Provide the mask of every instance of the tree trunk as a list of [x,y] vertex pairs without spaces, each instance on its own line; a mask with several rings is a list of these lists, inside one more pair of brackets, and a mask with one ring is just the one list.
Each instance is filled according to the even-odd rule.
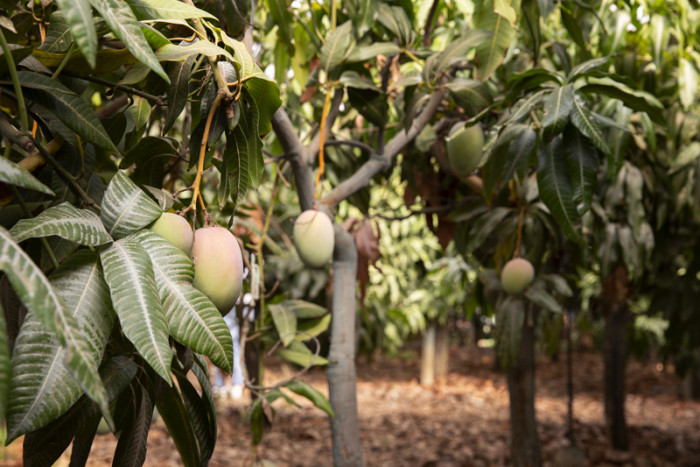
[[449,369],[449,352],[450,340],[449,329],[446,323],[437,325],[437,330],[435,344],[435,356],[434,375],[436,380],[438,381],[447,377]]
[[336,223],[335,228],[335,244],[333,268],[333,299],[330,348],[327,375],[329,387],[329,399],[335,415],[331,420],[332,441],[334,465],[338,467],[345,466],[363,466],[363,456],[359,433],[356,392],[355,347],[356,303],[356,283],[357,253],[353,238]]
[[533,310],[527,306],[523,328],[519,354],[516,363],[508,369],[507,376],[510,400],[511,440],[511,464],[517,467],[538,467],[542,464],[539,436],[538,437],[534,403],[535,397],[535,319]]
[[688,370],[688,372],[685,376],[682,382],[682,397],[688,400],[693,400],[700,401],[700,369],[697,364],[694,364],[692,368]]
[[422,350],[420,382],[422,386],[432,387],[434,385],[435,373],[435,357],[436,335],[436,326],[434,322],[424,330],[422,342]]
[[603,287],[604,295],[603,308],[605,319],[605,325],[603,351],[604,355],[604,398],[606,422],[612,447],[619,450],[629,450],[629,439],[625,416],[625,377],[626,355],[626,333],[628,313],[627,301],[628,287],[628,278],[625,266],[617,265],[614,271],[604,282]]

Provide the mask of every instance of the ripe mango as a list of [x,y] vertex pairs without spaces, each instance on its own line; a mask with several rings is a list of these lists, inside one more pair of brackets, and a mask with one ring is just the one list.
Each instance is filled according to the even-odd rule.
[[301,258],[308,266],[316,268],[321,267],[327,263],[332,257],[334,246],[334,233],[332,221],[326,214],[320,211],[312,210],[307,210],[302,212],[295,222],[293,232],[294,242],[298,253]]
[[197,229],[194,234],[194,243],[192,249],[191,256],[194,266],[194,275],[193,286],[208,296],[222,314],[227,314],[235,304],[242,288],[243,270],[242,254],[238,241],[228,229],[218,226]]

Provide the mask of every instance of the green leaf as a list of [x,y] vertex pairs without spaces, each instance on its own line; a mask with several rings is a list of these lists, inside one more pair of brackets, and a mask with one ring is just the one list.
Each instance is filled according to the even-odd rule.
[[309,400],[318,408],[326,412],[329,416],[334,417],[334,412],[327,398],[323,394],[307,383],[297,379],[286,384],[285,387],[295,393],[307,398]]
[[60,205],[49,208],[33,219],[22,219],[9,231],[18,243],[30,238],[45,237],[55,235],[81,245],[92,246],[98,246],[110,243],[112,239],[105,229],[100,219],[94,212],[84,209],[78,209],[66,201]]
[[505,55],[507,49],[515,36],[516,31],[512,24],[500,15],[496,13],[493,0],[483,0],[483,3],[475,2],[475,12],[474,16],[475,28],[491,32],[492,34],[489,39],[480,43],[477,47],[477,54],[479,58],[479,76],[482,81],[486,81],[495,70],[501,63]]
[[203,461],[210,459],[213,452],[216,439],[216,422],[215,411],[213,414],[214,418],[213,431],[210,417],[212,413],[209,408],[206,394],[200,395],[198,391],[183,372],[178,370],[174,370],[183,400],[191,421],[193,430],[197,438],[199,447],[200,456]]
[[351,0],[343,3],[344,8],[346,8],[348,12],[348,17],[352,19],[359,38],[362,37],[365,33],[369,31],[374,24],[377,10],[376,0]]
[[320,356],[316,357],[306,346],[306,345],[299,341],[292,341],[287,349],[278,349],[274,352],[285,360],[289,362],[293,363],[302,367],[307,367],[313,365],[328,365],[328,360]]
[[696,161],[700,155],[700,142],[693,141],[681,147],[676,156],[672,161],[669,170],[669,174],[675,173]]
[[526,290],[524,294],[527,299],[542,309],[556,313],[563,313],[563,308],[547,291],[543,286],[533,285]]
[[279,88],[275,82],[265,78],[253,78],[246,81],[246,87],[250,94],[251,103],[254,102],[258,113],[258,117],[257,134],[262,137],[267,134],[272,130],[271,121],[273,115],[281,105],[280,92]]
[[151,260],[159,295],[172,336],[180,342],[198,353],[208,356],[217,366],[230,373],[233,367],[233,345],[230,331],[218,310],[206,296],[191,285],[194,274],[192,262],[187,255],[153,232],[143,231],[136,234],[133,238],[141,243]]
[[169,72],[170,82],[167,92],[167,111],[162,133],[165,134],[170,130],[175,122],[186,106],[189,90],[189,79],[191,70],[194,62],[194,58],[182,62],[177,62],[173,63]]
[[[0,270],[4,271],[14,290],[28,310],[36,315],[39,321],[57,337],[60,343],[66,350],[64,362],[73,376],[90,398],[97,402],[107,420],[112,423],[107,403],[107,397],[86,341],[81,335],[78,323],[74,317],[66,308],[62,300],[48,280],[27,254],[14,242],[8,231],[0,226]],[[17,433],[11,433],[16,437]]]
[[12,372],[12,367],[10,361],[11,356],[9,346],[7,328],[4,311],[0,302],[0,426],[5,425],[6,415],[7,397],[10,379]]
[[152,264],[148,254],[139,242],[131,238],[125,238],[117,241],[101,253],[102,264],[106,281],[109,286],[113,304],[119,318],[124,335],[132,342],[141,355],[158,374],[171,384],[170,367],[173,354],[168,338],[168,326],[156,285]]
[[575,94],[574,87],[571,83],[557,88],[550,92],[543,100],[545,114],[542,120],[542,125],[545,137],[548,140],[560,133],[564,128],[569,119],[569,115],[573,107]]
[[456,102],[469,116],[474,116],[487,107],[493,102],[493,97],[487,85],[476,80],[472,80],[463,78],[457,78],[445,84],[445,87]]
[[146,65],[154,71],[167,82],[169,82],[169,78],[150,47],[129,5],[123,0],[89,0],[90,3],[105,21],[115,35],[126,44],[129,51],[142,63]]
[[198,40],[188,45],[183,45],[167,44],[159,48],[155,54],[158,60],[165,61],[182,61],[194,55],[203,55],[213,57],[221,55],[230,61],[234,61],[234,57],[226,50],[208,41]]
[[268,308],[272,317],[276,329],[282,343],[286,348],[294,339],[296,335],[297,323],[296,314],[280,305],[270,305]]
[[[239,125],[234,129],[233,133],[227,136],[227,142],[224,157],[225,171],[222,172],[223,179],[220,184],[225,184],[231,195],[232,200],[236,203],[244,198],[247,192],[250,180],[248,169],[248,163],[249,153],[247,132]],[[220,202],[228,202],[220,198]]]
[[253,58],[250,54],[245,44],[228,36],[225,32],[217,28],[212,28],[220,37],[225,46],[233,50],[234,52],[232,61],[235,65],[238,73],[239,79],[246,79],[252,76],[256,75],[263,79],[267,79],[266,75],[258,68]]
[[684,109],[688,109],[695,102],[698,91],[698,72],[692,62],[685,58],[680,58],[678,68],[678,77],[679,95],[681,103]]
[[572,187],[573,191],[572,198],[576,206],[577,211],[581,216],[590,209],[592,198],[596,187],[598,163],[597,150],[591,141],[582,134],[573,126],[569,124],[563,134],[563,138],[561,150],[564,155],[566,168],[572,183]]
[[503,187],[527,161],[537,141],[537,134],[529,125],[519,124],[511,124],[500,134],[495,144],[489,159],[482,169],[482,176],[484,187],[484,194],[487,199],[491,199],[493,192],[499,181]]
[[141,229],[156,220],[162,213],[161,209],[150,197],[131,181],[124,171],[118,171],[107,186],[101,206],[101,218],[110,235],[116,238],[124,237]]
[[295,299],[290,300],[286,300],[280,303],[284,308],[294,313],[298,319],[308,319],[319,318],[329,313],[328,310],[324,307],[318,305],[307,301]]
[[497,324],[496,329],[497,350],[499,361],[502,367],[506,369],[511,367],[515,363],[520,352],[520,345],[522,338],[522,332],[525,319],[525,311],[523,301],[519,298],[509,296],[499,300],[496,305],[495,310]]
[[357,71],[352,70],[344,71],[339,80],[340,83],[347,87],[353,87],[351,88],[370,90],[378,92],[381,92],[381,88],[376,84],[368,77],[360,75]]
[[49,18],[49,22],[44,39],[38,49],[52,53],[66,53],[73,44],[73,38],[70,31],[70,26],[63,12],[59,8],[53,12]]
[[35,178],[32,174],[22,167],[3,157],[0,157],[0,181],[9,184],[29,189],[35,190],[48,195],[55,196],[55,193],[48,187]]
[[134,407],[133,414],[128,423],[120,431],[117,445],[114,454],[112,464],[115,466],[139,466],[144,464],[146,457],[148,435],[153,418],[153,402],[148,392],[138,384],[135,389],[132,385],[133,400],[131,401]]
[[574,126],[579,129],[580,132],[590,139],[597,148],[606,155],[610,155],[611,150],[600,127],[593,118],[589,110],[584,107],[578,100],[575,100],[571,115],[571,120]]
[[[82,389],[65,366],[64,361],[68,356],[68,351],[61,347],[59,340],[43,325],[36,314],[30,312],[24,322],[15,344],[12,360],[15,375],[10,382],[8,413],[8,429],[13,437],[35,430],[66,412],[82,393]],[[82,250],[70,257],[51,277],[50,282],[65,305],[66,310],[76,321],[81,330],[80,338],[85,341],[92,365],[96,369],[102,358],[115,318],[110,302],[109,293],[96,255],[88,250]]]
[[256,100],[248,90],[244,89],[244,94],[246,98],[242,103],[239,123],[234,133],[238,130],[247,133],[247,140],[248,155],[247,166],[251,184],[257,189],[261,183],[264,172],[264,162],[262,150],[262,141],[260,138],[260,128],[261,118],[259,109]]
[[126,0],[126,2],[131,8],[138,20],[153,20],[157,19],[172,20],[184,20],[198,18],[218,19],[206,11],[200,9],[183,2],[176,0]]
[[584,242],[576,228],[579,221],[579,216],[573,201],[573,188],[566,169],[565,156],[562,152],[562,139],[560,135],[546,145],[540,145],[538,152],[537,180],[540,197],[564,231],[571,239],[579,243]]
[[273,22],[278,27],[277,32],[277,36],[280,42],[285,45],[289,55],[294,55],[294,48],[292,42],[292,28],[295,22],[293,15],[289,9],[285,0],[267,0],[268,11]]
[[181,457],[183,464],[187,467],[198,467],[202,465],[197,439],[188,410],[184,403],[181,395],[176,387],[165,387],[156,401],[156,405]]
[[327,330],[331,321],[331,314],[329,313],[320,318],[297,323],[297,334],[294,340],[303,341],[307,341],[314,337],[316,337]]
[[470,30],[459,38],[449,43],[442,52],[439,53],[434,63],[433,71],[434,75],[440,75],[448,70],[456,61],[466,60],[468,51],[476,47],[480,47],[493,37],[491,31],[477,30]]
[[119,151],[107,134],[102,124],[88,104],[76,94],[59,82],[41,74],[19,70],[18,76],[28,98],[40,104],[53,114],[66,126],[83,138],[118,155]]
[[331,76],[331,72],[347,58],[354,47],[355,43],[354,35],[352,29],[352,21],[347,21],[336,28],[327,38],[321,50],[320,63],[320,67],[327,75]]
[[495,207],[478,218],[474,223],[469,236],[466,251],[470,252],[480,247],[505,218],[512,212],[511,209],[504,207]]
[[[215,442],[217,438],[217,410],[215,401],[212,393],[211,382],[211,378],[209,374],[207,364],[203,357],[197,354],[194,355],[195,363],[192,367],[191,370],[199,383],[201,390],[201,400],[208,414],[209,426],[208,432],[211,440]],[[203,459],[208,459],[210,454],[205,456],[204,445],[201,450]]]
[[350,63],[363,62],[367,60],[373,59],[378,55],[390,56],[399,53],[401,50],[399,46],[392,42],[375,42],[368,45],[357,45],[347,58],[345,63]]
[[377,16],[377,20],[393,34],[398,39],[399,45],[405,48],[411,45],[415,40],[415,32],[410,20],[407,15],[405,10],[399,6],[390,6],[385,3],[380,3]]
[[601,57],[588,60],[574,67],[569,74],[567,78],[567,82],[573,83],[575,80],[586,76],[589,71],[595,70],[605,65],[610,61],[610,57]]
[[506,88],[510,90],[508,94],[507,101],[518,98],[522,92],[531,90],[541,88],[544,83],[552,83],[558,86],[565,84],[559,73],[552,72],[543,68],[533,68],[520,73],[515,73],[509,76],[506,86]]
[[589,77],[586,84],[579,89],[580,92],[589,93],[593,95],[597,95],[601,94],[621,101],[627,106],[635,111],[646,112],[653,121],[661,125],[665,125],[664,112],[663,104],[653,95],[644,91],[634,90],[628,86],[620,82],[607,77],[603,78]]
[[88,0],[57,0],[56,2],[62,12],[65,19],[70,26],[70,32],[75,42],[90,66],[94,69],[96,65],[97,43],[97,37],[95,29],[95,22],[92,16],[90,5]]

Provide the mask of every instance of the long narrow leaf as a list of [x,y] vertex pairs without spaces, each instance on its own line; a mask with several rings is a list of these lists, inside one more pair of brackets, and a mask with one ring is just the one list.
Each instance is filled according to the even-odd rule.
[[557,88],[552,91],[543,99],[545,114],[542,120],[542,127],[547,140],[561,132],[564,128],[569,119],[569,115],[574,105],[574,87],[571,83]]
[[0,303],[0,427],[5,423],[6,406],[9,383],[12,372],[12,368],[10,362],[10,353],[5,315],[2,307]]
[[562,151],[565,157],[566,168],[572,183],[572,187],[573,191],[572,198],[576,206],[579,215],[583,215],[590,207],[593,194],[596,185],[598,164],[597,150],[590,140],[583,135],[573,126],[569,125],[564,132],[562,143]]
[[97,41],[97,37],[95,29],[95,22],[92,17],[90,5],[88,0],[56,0],[58,5],[70,27],[72,37],[88,63],[94,69],[96,65]]
[[198,442],[188,410],[184,403],[181,395],[175,387],[167,387],[163,389],[160,397],[156,401],[156,405],[170,434],[180,454],[183,464],[187,467],[197,467],[202,465]]
[[0,182],[2,182],[21,187],[38,191],[42,193],[54,196],[54,192],[48,187],[35,178],[32,174],[22,167],[0,156]]
[[128,177],[124,171],[119,171],[114,175],[105,192],[101,207],[101,218],[110,235],[117,239],[136,232],[157,219],[162,213],[160,207]]
[[30,238],[45,237],[54,235],[81,245],[92,246],[99,246],[111,242],[112,239],[105,229],[99,217],[91,211],[77,208],[66,202],[56,206],[52,207],[44,211],[36,217],[31,219],[22,219],[9,231],[18,243]]
[[589,110],[583,106],[583,104],[577,100],[574,100],[574,106],[571,113],[571,121],[579,130],[583,134],[591,140],[595,146],[603,152],[607,157],[612,153],[609,145],[606,140],[602,130],[598,124],[593,118]]
[[118,316],[125,336],[131,341],[142,356],[157,373],[171,384],[170,368],[173,353],[169,343],[168,326],[156,286],[152,264],[148,254],[138,241],[127,237],[118,241],[101,253],[101,257],[106,281],[109,286],[113,304]]

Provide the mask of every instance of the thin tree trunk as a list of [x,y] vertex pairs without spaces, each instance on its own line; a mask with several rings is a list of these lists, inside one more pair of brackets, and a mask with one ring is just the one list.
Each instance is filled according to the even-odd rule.
[[511,440],[511,463],[517,467],[538,467],[542,463],[539,437],[538,437],[534,403],[535,394],[535,322],[533,310],[527,306],[520,346],[520,352],[516,363],[508,369],[507,376],[510,400]]
[[626,356],[626,333],[628,313],[627,303],[628,289],[628,278],[626,268],[622,265],[618,264],[611,275],[604,282],[603,287],[604,295],[603,308],[605,319],[605,325],[603,351],[604,355],[604,396],[605,414],[610,440],[613,448],[620,450],[629,450],[629,439],[625,416],[625,378]]
[[629,442],[625,414],[625,377],[626,355],[626,339],[627,307],[615,307],[605,319],[604,346],[604,373],[605,411],[606,421],[612,446],[617,450],[629,450]]
[[449,329],[446,323],[444,324],[438,324],[437,328],[435,344],[435,354],[434,375],[436,380],[440,380],[446,378],[449,370],[449,352],[450,340]]
[[338,467],[363,465],[363,456],[359,433],[356,393],[355,346],[356,302],[356,283],[357,253],[352,236],[336,224],[335,228],[335,246],[333,268],[333,299],[330,348],[327,375],[329,387],[329,399],[335,414],[330,420],[331,424],[334,465]]
[[425,330],[423,334],[422,345],[421,364],[420,385],[430,387],[434,386],[435,374],[435,355],[436,333],[436,327],[435,323],[431,323]]

